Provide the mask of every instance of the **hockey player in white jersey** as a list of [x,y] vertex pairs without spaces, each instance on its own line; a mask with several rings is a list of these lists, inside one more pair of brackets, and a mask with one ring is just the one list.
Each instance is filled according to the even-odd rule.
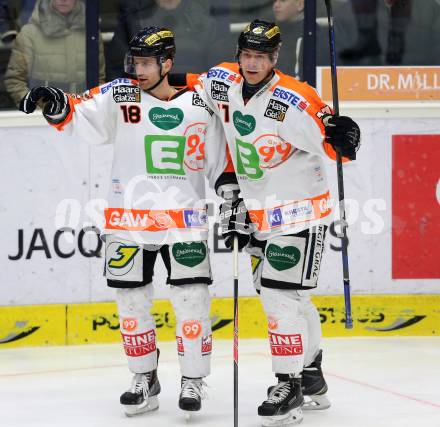
[[98,144],[113,143],[114,155],[111,176],[112,185],[105,214],[105,270],[108,286],[115,288],[123,344],[130,370],[134,375],[130,390],[121,395],[120,402],[128,416],[157,409],[160,386],[157,374],[158,356],[155,322],[150,312],[153,298],[152,279],[156,257],[160,254],[168,272],[171,300],[175,311],[177,348],[182,376],[179,406],[184,411],[199,411],[204,393],[204,379],[210,372],[212,339],[208,285],[212,282],[207,243],[208,227],[205,197],[205,173],[212,186],[225,169],[224,134],[219,120],[195,92],[185,89],[178,91],[169,85],[167,75],[172,67],[175,50],[174,35],[167,28],[147,27],[132,39],[125,61],[126,73],[137,76],[137,80],[121,78],[93,89],[80,96],[70,95],[52,87],[36,87],[22,99],[20,109],[27,113],[33,112],[39,100],[44,102],[43,114],[49,123],[63,133]]
[[331,212],[329,191],[322,156],[336,157],[335,149],[339,149],[346,160],[354,159],[360,143],[360,131],[356,123],[348,117],[335,117],[313,88],[275,69],[281,41],[280,29],[275,24],[255,19],[239,36],[237,53],[238,63],[222,63],[201,76],[187,75],[188,82],[193,85],[207,104],[221,118],[239,185],[230,184],[217,186],[218,195],[236,194],[220,206],[221,226],[226,245],[232,248],[234,235],[238,237],[239,246],[251,253],[254,281],[268,319],[268,331],[272,357],[272,366],[279,383],[269,388],[267,398],[257,409],[264,426],[292,425],[302,421],[302,409],[324,409],[330,406],[327,396],[327,386],[321,369],[322,353],[320,349],[321,332],[320,317],[307,292],[317,286],[325,235]]

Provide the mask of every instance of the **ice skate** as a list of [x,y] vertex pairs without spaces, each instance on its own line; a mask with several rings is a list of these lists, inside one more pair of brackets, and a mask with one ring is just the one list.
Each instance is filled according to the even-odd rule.
[[158,409],[159,403],[157,395],[160,393],[161,389],[157,374],[157,369],[150,372],[141,374],[135,374],[133,378],[130,390],[122,394],[120,398],[120,402],[124,409],[126,416],[132,416]]
[[206,397],[206,393],[203,388],[207,384],[200,378],[188,378],[183,376],[181,382],[181,392],[179,398],[179,408],[185,412],[185,417],[186,421],[190,420],[191,416],[195,411],[199,411],[201,408],[201,401]]
[[302,391],[304,398],[303,410],[320,410],[329,408],[331,404],[326,395],[328,388],[321,369],[322,357],[322,350],[320,350],[313,363],[303,369],[302,376]]
[[269,388],[268,393],[268,397],[258,408],[258,413],[261,417],[263,427],[283,427],[292,426],[300,423],[303,419],[301,407],[304,401],[301,389],[301,378],[293,378],[286,374],[276,374],[279,380],[278,384]]

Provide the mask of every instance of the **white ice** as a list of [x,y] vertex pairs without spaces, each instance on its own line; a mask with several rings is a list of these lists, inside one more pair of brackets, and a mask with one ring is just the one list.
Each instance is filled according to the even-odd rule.
[[[180,378],[174,342],[160,344],[161,355],[158,373],[162,387],[159,411],[129,419],[124,416],[119,405],[119,395],[128,388],[131,380],[120,345],[98,345],[9,349],[0,349],[0,427],[129,427],[148,426],[153,427],[186,426],[185,419],[177,406]],[[304,413],[303,427],[440,427],[440,338],[394,338],[336,338],[323,340],[324,358],[323,367],[329,387],[329,395],[333,406],[327,410]],[[260,421],[255,410],[265,397],[266,388],[273,383],[268,345],[265,340],[241,340],[239,348],[239,427],[260,426]],[[211,376],[207,378],[209,398],[198,413],[190,421],[189,426],[229,427],[233,425],[232,341],[215,341]]]

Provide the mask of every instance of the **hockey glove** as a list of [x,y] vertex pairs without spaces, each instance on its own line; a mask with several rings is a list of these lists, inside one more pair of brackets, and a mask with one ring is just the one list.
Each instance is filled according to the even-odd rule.
[[[63,120],[67,115],[70,108],[66,94],[60,89],[53,87],[46,87],[40,86],[32,89],[20,100],[19,110],[27,114],[33,113],[35,110],[40,100],[43,102],[43,115],[50,121],[54,122]],[[51,116],[60,116],[62,113],[62,117],[55,118]]]
[[227,200],[220,205],[220,222],[223,236],[226,248],[233,249],[234,237],[237,236],[238,242],[238,249],[242,249],[249,241],[251,233],[254,231],[254,226],[250,219],[249,214],[245,206],[242,198],[238,198],[233,201],[231,200]]
[[322,118],[325,128],[325,137],[327,142],[337,151],[343,156],[352,160],[356,160],[356,153],[360,146],[360,130],[358,125],[350,117],[344,116],[338,116],[326,115]]

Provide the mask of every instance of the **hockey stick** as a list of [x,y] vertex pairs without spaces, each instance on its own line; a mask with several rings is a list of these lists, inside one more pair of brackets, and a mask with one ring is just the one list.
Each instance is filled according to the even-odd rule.
[[[347,225],[345,211],[345,207],[344,184],[343,177],[342,158],[339,150],[336,150],[338,188],[339,198],[340,221],[342,238],[342,254],[343,276],[344,289],[345,311],[345,328],[349,329],[353,328],[353,323],[351,309],[350,282],[349,273],[347,242]],[[335,43],[334,24],[331,0],[325,0],[328,19],[331,70],[332,88],[334,115],[339,116],[339,107],[338,90],[337,77],[336,56]]]
[[234,328],[233,335],[234,357],[234,427],[238,427],[238,240],[237,236],[234,236],[233,253],[233,260],[234,282]]

